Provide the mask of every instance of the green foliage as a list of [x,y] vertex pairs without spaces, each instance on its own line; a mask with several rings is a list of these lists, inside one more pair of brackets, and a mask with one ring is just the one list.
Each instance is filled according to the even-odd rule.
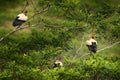
[[[120,72],[119,73],[120,69],[118,66],[120,66],[119,63],[120,59],[117,59],[119,60],[113,62],[112,60],[100,57],[101,56],[94,56],[94,58],[92,57],[90,57],[86,59],[80,61],[70,62],[69,63],[67,67],[63,68],[64,67],[51,69],[45,68],[45,69],[41,71],[36,65],[36,67],[22,65],[16,65],[18,64],[14,61],[8,62],[7,65],[7,69],[3,71],[0,75],[0,79],[4,80],[4,79],[8,80],[15,79],[22,80],[20,79],[24,80],[28,79],[30,80],[34,79],[41,80],[71,80],[75,79],[78,80],[82,79],[84,80],[89,79],[87,80],[93,79],[91,80],[102,79],[106,79],[106,80],[110,79],[114,79],[118,80],[120,75],[119,76]],[[28,62],[29,59],[30,58],[26,58]]]
[[[81,45],[83,36],[85,41],[91,34],[95,34],[97,36],[98,44],[98,49],[103,47],[112,43],[120,40],[120,17],[119,12],[120,14],[120,9],[119,0],[82,0],[38,0],[38,6],[34,4],[34,0],[32,6],[36,6],[39,10],[40,9],[44,8],[50,5],[51,6],[49,10],[41,15],[39,15],[32,20],[30,22],[35,23],[36,18],[40,21],[40,27],[35,26],[31,27],[31,31],[25,32],[28,30],[22,31],[22,30],[6,37],[3,41],[0,42],[0,80],[119,80],[120,78],[120,54],[119,56],[120,51],[119,44],[110,49],[102,51],[92,56],[86,56],[82,59],[81,56],[88,52],[87,48],[84,40],[82,46],[77,55],[77,50]],[[1,24],[5,23],[3,24],[10,26],[9,20],[12,20],[13,16],[15,12],[12,8],[18,4],[23,5],[22,1],[12,0],[5,0],[7,1],[0,0],[0,7],[1,11],[0,20]],[[62,56],[63,67],[52,68],[52,65],[58,55]],[[0,38],[12,30],[7,27],[7,28],[0,27]],[[33,14],[31,7],[27,10],[30,12],[28,16]],[[77,57],[74,61],[73,58],[76,54]],[[18,8],[15,9],[19,10]]]

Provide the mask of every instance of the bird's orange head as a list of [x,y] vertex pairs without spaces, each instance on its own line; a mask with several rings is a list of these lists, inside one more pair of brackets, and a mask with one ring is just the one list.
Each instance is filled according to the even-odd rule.
[[94,39],[95,39],[95,36],[92,35],[91,38]]
[[24,13],[26,16],[28,12],[27,10],[23,10],[22,13]]
[[58,60],[60,61],[62,59],[61,56],[58,56],[57,59]]

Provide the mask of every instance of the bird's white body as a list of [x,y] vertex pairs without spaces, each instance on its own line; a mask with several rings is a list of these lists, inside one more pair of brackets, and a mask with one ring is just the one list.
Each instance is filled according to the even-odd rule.
[[16,16],[20,17],[17,19],[25,21],[29,18],[23,13],[20,14]]
[[55,61],[55,64],[60,64],[61,68],[63,65],[64,64],[60,61],[59,60]]
[[92,45],[92,42],[95,42],[97,45],[97,41],[93,39],[89,39],[91,40],[87,40],[86,43],[88,45]]

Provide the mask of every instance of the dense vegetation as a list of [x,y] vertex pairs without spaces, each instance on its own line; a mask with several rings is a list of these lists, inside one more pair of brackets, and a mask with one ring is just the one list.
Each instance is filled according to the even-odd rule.
[[[28,17],[32,16],[36,12],[41,11],[47,7],[50,8],[46,11],[33,17],[29,20],[30,24],[30,27],[15,32],[15,33],[8,36],[3,39],[5,40],[0,41],[0,80],[120,80],[120,43],[110,46],[113,44],[120,41],[120,4],[120,0],[28,0],[30,5],[26,8],[28,11]],[[13,30],[11,23],[16,15],[23,9],[27,0],[22,2],[15,0],[5,0],[7,1],[0,0],[0,7],[1,11],[0,18],[1,18],[0,23],[0,37],[2,37]],[[86,40],[90,38],[91,35],[95,35],[98,42],[98,48],[99,52],[98,52],[92,56],[88,54],[89,52],[86,46]],[[58,55],[62,55],[62,61],[65,66],[52,69],[52,64]],[[23,26],[28,25],[27,21]],[[102,49],[106,47],[109,48]]]

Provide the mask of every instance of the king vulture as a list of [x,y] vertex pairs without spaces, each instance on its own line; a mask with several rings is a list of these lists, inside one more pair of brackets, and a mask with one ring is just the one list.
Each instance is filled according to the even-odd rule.
[[63,65],[63,63],[61,61],[61,57],[59,55],[57,59],[53,64],[53,68],[60,67],[64,66]]
[[93,35],[91,39],[86,41],[87,46],[91,54],[92,52],[95,53],[96,53],[97,49],[97,41],[94,39]]
[[27,16],[27,11],[25,9],[22,13],[17,15],[13,22],[13,26],[16,27],[20,27],[23,23],[27,21],[28,17]]

